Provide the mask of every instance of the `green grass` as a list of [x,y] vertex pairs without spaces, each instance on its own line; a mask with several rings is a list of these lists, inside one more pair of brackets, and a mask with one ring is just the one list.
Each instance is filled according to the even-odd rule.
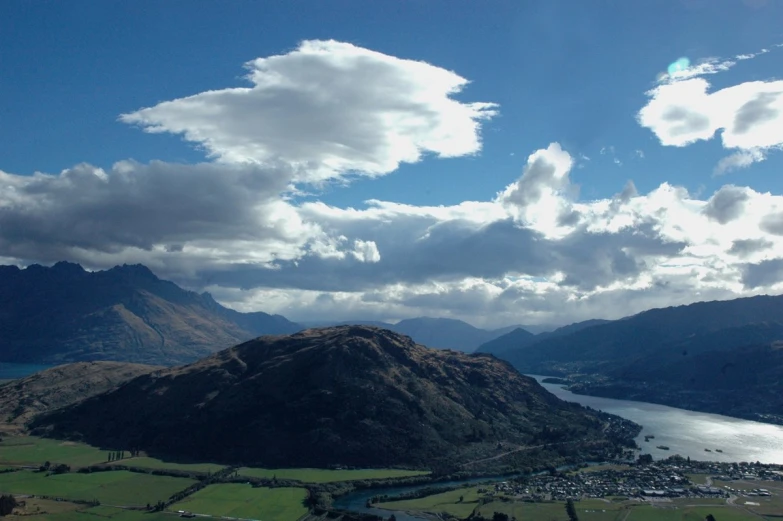
[[108,452],[85,444],[33,437],[24,436],[6,438],[0,444],[0,465],[41,465],[48,461],[52,463],[64,463],[69,465],[73,468],[87,466],[106,462]]
[[727,506],[703,507],[669,508],[652,507],[648,505],[633,507],[626,521],[703,521],[708,514],[712,514],[718,521],[758,521],[759,517],[736,508]]
[[[461,518],[465,518],[469,516],[478,505],[480,496],[477,491],[479,487],[472,487],[459,489],[415,499],[387,502],[376,505],[378,507],[390,510],[413,511],[436,513],[445,512]],[[460,497],[464,498],[460,503],[459,499]]]
[[134,457],[120,460],[110,463],[113,465],[123,465],[133,467],[155,469],[176,470],[194,472],[216,472],[225,468],[225,465],[206,463],[186,464],[167,462],[158,459],[147,457]]
[[244,476],[262,478],[272,478],[296,480],[308,483],[323,483],[358,480],[398,478],[430,474],[426,471],[391,469],[336,470],[305,468],[281,469],[241,468],[238,473]]
[[706,478],[709,477],[705,474],[689,474],[685,475],[695,484],[700,485],[705,485],[706,483]]
[[[11,516],[4,518],[9,521],[22,521],[30,519],[37,521],[175,521],[175,517],[166,513],[148,513],[144,511],[122,509],[102,506],[87,508],[78,505],[75,510],[73,504],[65,502],[55,503],[51,502],[47,504],[42,504],[40,511],[29,510],[25,516]],[[27,516],[34,515],[31,519]],[[66,508],[57,508],[62,506]]]
[[216,516],[225,516],[268,521],[295,521],[309,511],[303,504],[308,492],[303,488],[254,488],[245,484],[218,484],[210,485],[179,502],[169,507],[169,511],[185,510],[195,513]]
[[47,476],[45,472],[22,471],[0,475],[0,493],[42,495],[77,500],[96,500],[109,505],[127,506],[132,505],[144,505],[167,499],[176,492],[183,490],[196,481],[188,479],[158,476],[120,471],[102,472],[87,474],[71,473]]

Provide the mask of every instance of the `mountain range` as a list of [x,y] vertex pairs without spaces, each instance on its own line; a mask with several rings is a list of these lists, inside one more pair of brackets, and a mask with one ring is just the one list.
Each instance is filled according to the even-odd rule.
[[560,400],[495,356],[431,349],[414,343],[409,337],[371,326],[342,326],[307,330],[288,336],[269,336],[249,341],[188,365],[145,373],[107,392],[35,418],[31,425],[33,433],[63,439],[82,440],[94,445],[141,449],[152,455],[169,458],[271,466],[307,466],[324,467],[337,464],[370,467],[401,466],[455,470],[466,463],[551,465],[583,451],[617,450],[617,439],[611,440],[612,425],[623,424],[626,443],[639,431],[622,420]]
[[649,310],[620,320],[577,324],[535,337],[513,332],[481,347],[509,361],[522,372],[567,377],[572,391],[616,398],[633,399],[783,424],[783,363],[779,342],[783,341],[783,296],[757,296],[724,301],[700,302],[689,305]]
[[[27,362],[49,364],[79,361],[110,360],[162,365],[172,365],[186,363],[257,336],[287,334],[302,330],[305,326],[291,321],[282,316],[260,312],[244,313],[222,306],[208,293],[196,293],[159,278],[144,265],[123,265],[104,271],[87,272],[79,264],[60,262],[48,268],[35,264],[23,269],[13,266],[0,266],[0,362]],[[481,344],[505,333],[514,327],[490,331],[476,328],[460,320],[421,317],[404,320],[396,324],[369,322],[408,335],[418,342],[433,347],[473,351]]]
[[89,272],[77,264],[60,262],[51,267],[32,265],[24,269],[13,266],[0,266],[0,361],[44,363],[54,364],[71,361],[113,360],[166,365],[188,362],[259,335],[293,333],[302,327],[278,315],[270,315],[262,312],[242,313],[221,306],[207,293],[200,294],[182,289],[172,282],[161,280],[143,265],[123,265],[104,271]]

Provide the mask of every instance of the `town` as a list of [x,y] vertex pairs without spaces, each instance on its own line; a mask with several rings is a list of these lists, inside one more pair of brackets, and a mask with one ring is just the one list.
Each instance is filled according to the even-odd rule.
[[[749,490],[734,488],[728,485],[718,486],[713,482],[750,481],[783,481],[783,466],[754,463],[728,463],[694,462],[675,456],[652,464],[614,465],[593,470],[588,467],[575,471],[558,472],[511,479],[480,490],[479,492],[524,501],[578,500],[592,498],[637,498],[653,500],[657,498],[728,498],[732,496],[770,496],[769,491],[761,487]],[[703,478],[703,483],[694,482],[695,475]]]

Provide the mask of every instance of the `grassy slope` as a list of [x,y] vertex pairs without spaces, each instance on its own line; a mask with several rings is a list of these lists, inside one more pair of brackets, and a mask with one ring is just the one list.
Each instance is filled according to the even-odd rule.
[[104,504],[121,506],[144,505],[167,499],[173,494],[186,488],[196,481],[188,479],[133,473],[125,471],[103,472],[88,474],[77,474],[73,473],[47,476],[44,472],[20,471],[11,473],[0,474],[0,492],[18,494],[31,494],[58,497],[74,500],[97,500]]
[[163,461],[159,459],[148,457],[135,457],[131,458],[127,458],[111,463],[113,465],[123,465],[133,467],[155,469],[178,470],[196,472],[216,472],[225,468],[225,465],[214,464],[210,463],[199,463],[187,464],[168,462]]
[[[415,499],[388,502],[377,505],[381,508],[392,510],[413,511],[419,511],[435,513],[446,512],[452,515],[462,518],[468,517],[478,505],[479,495],[477,491],[479,487],[471,487],[459,489]],[[464,498],[460,503],[459,499],[460,497]]]
[[47,439],[35,437],[22,436],[7,438],[0,442],[0,464],[13,465],[41,465],[46,461],[53,463],[65,463],[74,468],[107,462],[107,451],[96,448],[85,444]]
[[148,513],[143,511],[122,509],[103,506],[88,508],[71,503],[42,500],[28,500],[28,506],[25,511],[24,515],[15,515],[6,517],[5,521],[22,521],[30,519],[29,515],[34,515],[35,521],[172,521],[172,515],[165,513]]
[[294,521],[308,512],[303,503],[308,493],[302,488],[256,488],[243,484],[220,484],[209,486],[188,497],[184,500],[171,506],[169,510],[186,510],[199,514],[236,517],[269,521]]
[[357,480],[394,478],[425,475],[430,473],[425,471],[390,469],[335,470],[307,468],[283,469],[241,468],[238,474],[250,477],[288,479],[301,481],[305,483],[324,483]]

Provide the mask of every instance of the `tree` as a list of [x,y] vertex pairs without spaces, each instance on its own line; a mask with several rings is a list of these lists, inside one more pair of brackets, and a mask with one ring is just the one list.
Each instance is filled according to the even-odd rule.
[[13,512],[13,509],[18,505],[13,495],[0,495],[0,516],[4,516],[9,515]]
[[653,460],[651,454],[640,454],[637,461],[641,465],[645,465],[652,464]]
[[705,521],[716,521],[715,517],[711,514],[708,514],[705,519]]
[[566,512],[570,521],[578,521],[578,517],[573,500],[569,498],[566,503]]
[[494,512],[493,515],[492,521],[509,521],[509,517],[507,514],[499,512]]
[[388,519],[388,521],[396,521],[396,516],[393,514],[392,513]]
[[461,495],[459,498],[459,501],[457,502],[462,503],[464,499],[464,496]]

